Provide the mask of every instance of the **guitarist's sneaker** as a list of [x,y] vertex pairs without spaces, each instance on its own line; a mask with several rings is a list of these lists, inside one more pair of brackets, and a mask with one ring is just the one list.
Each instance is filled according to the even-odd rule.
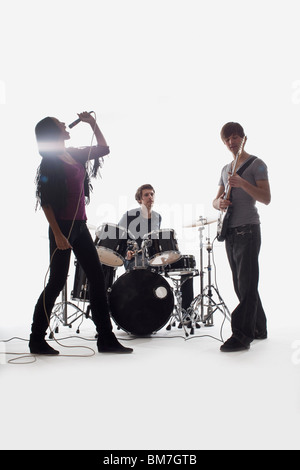
[[220,348],[221,351],[224,352],[234,352],[246,350],[250,349],[250,345],[247,345],[247,346],[240,342],[236,337],[233,336],[227,340]]

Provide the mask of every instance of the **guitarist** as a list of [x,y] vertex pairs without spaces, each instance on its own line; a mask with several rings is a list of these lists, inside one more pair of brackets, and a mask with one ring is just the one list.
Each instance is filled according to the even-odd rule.
[[[258,291],[259,267],[258,260],[261,242],[260,225],[260,220],[256,205],[257,201],[267,205],[271,202],[271,197],[267,167],[261,159],[252,156],[244,150],[245,140],[245,134],[241,124],[230,122],[223,126],[221,133],[221,139],[232,154],[234,160],[222,169],[218,193],[213,202],[213,208],[225,213],[230,207],[230,216],[227,222],[227,231],[225,237],[225,243],[227,255],[232,272],[234,288],[240,303],[232,313],[231,325],[232,329],[232,335],[221,347],[221,351],[226,352],[245,350],[250,348],[250,343],[255,339],[267,339],[267,322]],[[230,198],[224,196],[229,185],[230,191]],[[238,162],[233,173],[234,164],[238,155]]]

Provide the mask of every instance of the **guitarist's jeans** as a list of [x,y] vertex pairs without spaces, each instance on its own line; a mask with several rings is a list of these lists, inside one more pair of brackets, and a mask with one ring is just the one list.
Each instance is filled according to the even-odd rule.
[[228,258],[232,272],[235,291],[239,300],[239,304],[232,313],[231,323],[233,336],[240,340],[244,345],[249,345],[257,335],[265,335],[267,332],[267,322],[258,291],[259,271],[258,259],[261,243],[260,225],[243,225],[243,226],[229,229],[226,238],[226,249]]

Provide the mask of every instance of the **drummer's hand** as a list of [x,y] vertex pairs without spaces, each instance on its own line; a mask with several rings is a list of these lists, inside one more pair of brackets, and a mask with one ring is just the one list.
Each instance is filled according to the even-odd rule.
[[134,257],[134,251],[128,250],[126,259],[129,261],[133,259],[132,258]]
[[57,247],[59,250],[63,250],[72,249],[72,247],[69,242],[67,238],[62,234],[59,234],[55,236],[55,240]]

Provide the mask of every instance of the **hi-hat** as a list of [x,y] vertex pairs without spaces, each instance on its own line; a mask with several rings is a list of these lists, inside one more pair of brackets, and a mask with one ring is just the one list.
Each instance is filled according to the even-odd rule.
[[201,217],[200,219],[195,222],[189,225],[186,225],[183,227],[187,228],[200,227],[211,224],[217,222],[218,219],[211,219],[203,218]]

